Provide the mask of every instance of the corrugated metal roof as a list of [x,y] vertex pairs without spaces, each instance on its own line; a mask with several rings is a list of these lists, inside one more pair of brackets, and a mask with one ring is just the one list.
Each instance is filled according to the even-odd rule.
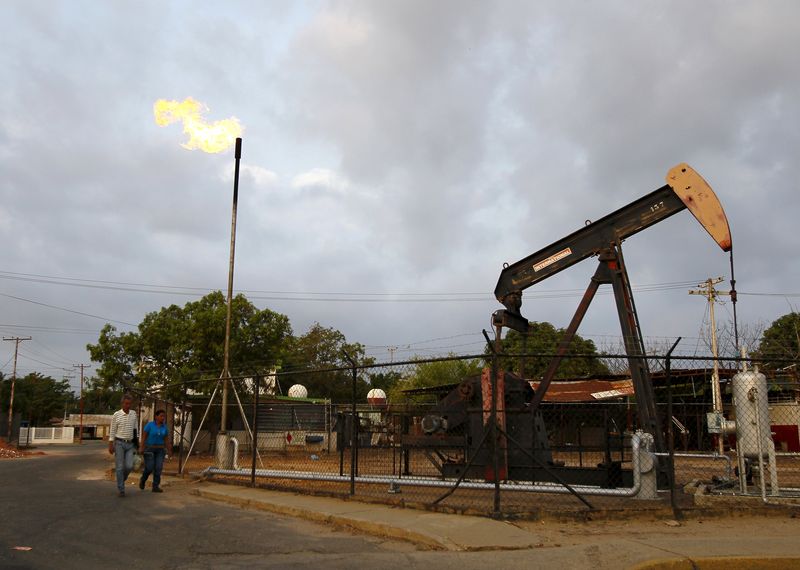
[[[608,400],[635,395],[631,378],[626,379],[611,381],[594,379],[590,380],[556,381],[551,382],[544,397],[543,402],[587,402]],[[537,390],[540,383],[539,381],[530,381],[532,389]]]

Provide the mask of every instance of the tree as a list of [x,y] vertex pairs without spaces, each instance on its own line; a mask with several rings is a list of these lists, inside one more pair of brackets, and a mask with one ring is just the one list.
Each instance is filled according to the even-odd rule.
[[[718,352],[720,357],[728,357],[737,358],[741,356],[740,346],[746,349],[746,354],[753,354],[756,350],[767,326],[763,319],[752,323],[739,324],[735,331],[733,321],[722,322],[718,328],[717,335]],[[709,355],[712,353],[711,346],[711,339],[704,339],[704,347]],[[737,335],[738,337],[738,347],[737,344]]]
[[388,371],[370,372],[369,375],[369,382],[370,388],[381,389],[388,395],[392,392],[397,384],[402,380],[403,376],[400,372],[393,370]]
[[[352,372],[348,370],[331,370],[349,366],[345,356],[345,352],[360,365],[371,364],[374,360],[365,356],[365,348],[359,343],[348,343],[344,334],[335,329],[325,327],[315,322],[305,334],[292,340],[282,370],[281,381],[292,384],[301,384],[307,388],[310,397],[330,399],[335,402],[350,402],[352,398]],[[356,396],[359,401],[365,400],[369,385],[364,373],[360,373],[357,378]],[[285,391],[290,386],[284,386]]]
[[110,414],[119,409],[122,395],[120,391],[109,387],[108,384],[97,378],[93,377],[86,379],[83,394],[83,399],[84,413],[91,414]]
[[759,343],[758,348],[753,355],[754,359],[761,361],[766,366],[781,368],[787,365],[787,360],[797,360],[800,356],[800,312],[791,312],[775,320],[764,332]]
[[[13,407],[15,413],[19,412],[24,420],[30,421],[32,425],[47,426],[50,419],[63,417],[66,409],[74,404],[75,397],[67,380],[56,380],[51,377],[42,375],[38,373],[32,373],[20,378],[16,378]],[[11,380],[7,379],[2,382],[2,400],[5,404],[4,411],[8,410],[11,384]]]
[[[113,326],[107,324],[103,329],[97,343],[87,345],[92,360],[100,363],[96,376],[107,388],[148,391],[156,387],[164,387],[166,398],[179,399],[184,382],[195,390],[210,393],[222,371],[227,303],[221,292],[216,291],[182,307],[172,305],[146,315],[136,331],[118,334]],[[269,309],[259,310],[241,294],[232,299],[229,369],[231,376],[250,375],[256,373],[268,373],[278,367],[286,353],[292,333],[288,318]]]
[[485,364],[482,359],[460,359],[451,354],[452,359],[447,359],[428,362],[421,362],[407,375],[393,386],[388,393],[390,402],[397,402],[409,398],[403,391],[421,388],[460,383],[464,378],[480,373]]
[[[546,356],[534,356],[526,357],[524,374],[525,378],[538,378],[543,374],[556,352],[559,343],[564,334],[564,329],[557,329],[549,322],[529,322],[530,327],[527,342],[523,342],[523,336],[512,329],[501,342],[501,352],[505,354],[542,354]],[[567,357],[562,360],[556,372],[556,378],[571,378],[610,373],[608,367],[603,363],[592,340],[584,339],[576,334],[570,344]],[[500,357],[501,366],[506,370],[519,372],[520,357]]]

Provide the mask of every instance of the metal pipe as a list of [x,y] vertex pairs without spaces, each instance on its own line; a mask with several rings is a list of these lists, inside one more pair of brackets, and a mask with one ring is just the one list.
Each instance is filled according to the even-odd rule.
[[759,475],[762,500],[765,504],[767,502],[766,493],[766,488],[763,457],[762,438],[760,419],[758,396],[758,391],[755,387],[750,390],[749,395],[754,403],[755,404],[756,422],[757,444],[758,455]]
[[235,244],[238,201],[238,194],[239,176],[242,142],[242,138],[235,138],[235,161],[232,209],[228,284],[227,295],[226,321],[224,345],[222,378],[223,378],[221,420],[221,433],[225,435],[226,429],[228,394],[228,381],[230,377],[229,365],[232,309],[232,303],[234,272]]
[[[497,406],[498,396],[498,372],[497,351],[493,351],[490,371],[491,375],[490,384],[491,395],[490,422],[490,429],[492,460],[492,466],[494,482],[493,505],[493,516],[498,519],[500,515],[500,481],[501,475],[499,471],[499,467],[498,424]],[[498,325],[496,328],[496,341],[500,346],[502,330],[502,327]],[[504,454],[504,474],[507,478],[507,469],[506,454]],[[485,411],[485,402],[482,403]],[[485,424],[485,412],[484,414],[484,426]]]
[[231,437],[229,441],[233,446],[232,464],[235,471],[240,471],[245,472],[247,471],[238,467],[239,443],[238,439],[235,437]]
[[[183,473],[183,454],[185,442],[185,414],[187,390],[186,384],[184,382],[183,389],[183,396],[180,415],[180,424],[181,428],[180,431],[178,463],[178,473]],[[173,407],[173,429],[174,427],[174,405]]]
[[357,396],[357,368],[355,360],[351,357],[347,351],[342,350],[345,357],[350,363],[352,367],[352,381],[351,422],[350,437],[350,457],[351,461],[350,476],[350,496],[355,494],[356,471],[357,465],[356,460],[358,429],[357,406],[356,400]]
[[[190,447],[187,453],[187,463],[191,455],[191,453],[199,437],[205,420],[208,414],[211,405],[219,387],[219,380],[218,380],[205,411],[197,430],[197,432],[194,437],[190,445]],[[180,470],[180,473],[182,476],[185,463]]]
[[679,508],[677,502],[675,484],[675,471],[674,460],[675,456],[674,437],[674,429],[673,424],[675,419],[673,413],[673,397],[671,371],[671,359],[672,353],[680,341],[682,337],[678,337],[666,354],[665,368],[668,397],[668,406],[667,415],[672,420],[667,422],[668,450],[668,471],[670,491],[670,501],[673,512],[678,519],[680,515]]
[[[634,483],[632,488],[608,489],[590,486],[572,486],[573,490],[581,494],[612,497],[633,497],[639,493],[641,486],[640,460],[639,456],[641,440],[635,433],[631,438],[632,464]],[[351,482],[351,477],[326,473],[260,469],[255,471],[255,477],[323,481],[346,483]],[[414,478],[402,478],[379,476],[360,476],[355,479],[360,483],[406,485],[424,487],[452,487],[455,482],[440,479]],[[572,492],[564,486],[556,484],[500,483],[501,491],[532,492],[555,494],[567,494]],[[210,467],[203,470],[203,474],[240,476],[244,474],[249,474],[250,470],[223,469]],[[466,489],[495,490],[495,482],[462,481],[458,487]]]
[[[718,459],[727,461],[727,473],[728,477],[732,477],[733,473],[732,461],[730,457],[726,455],[721,455],[717,453],[709,454],[674,453],[673,457],[692,458],[710,459],[714,460]],[[669,453],[654,452],[657,457],[669,457]]]
[[251,486],[255,487],[255,480],[256,460],[258,453],[258,412],[260,388],[260,374],[255,374],[255,390],[253,408],[253,420],[252,443],[252,447]]

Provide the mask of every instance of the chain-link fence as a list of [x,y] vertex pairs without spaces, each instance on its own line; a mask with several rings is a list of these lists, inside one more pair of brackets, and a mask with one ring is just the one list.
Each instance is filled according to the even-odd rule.
[[[229,380],[229,390],[235,394],[224,431],[220,428],[220,399],[188,394],[181,404],[171,405],[180,472],[199,472],[220,481],[465,512],[512,515],[600,508],[678,508],[694,504],[698,495],[757,496],[767,499],[800,494],[800,413],[796,362],[769,363],[758,370],[747,360],[674,357],[644,358],[652,402],[648,402],[630,373],[596,373],[586,377],[529,381],[510,371],[518,359],[547,359],[548,355],[459,357],[287,373]],[[602,356],[609,370],[626,370],[627,356]],[[350,398],[309,397],[325,393],[325,388]]]

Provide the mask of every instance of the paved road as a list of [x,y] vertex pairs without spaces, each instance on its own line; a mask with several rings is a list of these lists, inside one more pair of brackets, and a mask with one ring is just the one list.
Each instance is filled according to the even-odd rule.
[[[374,538],[356,536],[321,525],[260,512],[248,511],[187,495],[186,485],[170,486],[160,495],[130,487],[124,500],[117,497],[114,482],[105,479],[103,471],[112,465],[103,444],[96,442],[79,447],[47,448],[45,456],[0,461],[0,568],[79,568],[83,570],[121,568],[293,568],[324,560],[326,568],[353,567],[348,562],[356,558],[376,556],[388,562],[414,550],[413,546],[401,543],[385,543]],[[29,551],[14,550],[15,545],[31,547]]]
[[[191,483],[177,483],[166,487],[162,495],[129,486],[126,498],[117,498],[115,485],[105,474],[113,462],[101,441],[64,448],[48,447],[44,456],[0,461],[0,568],[4,570],[39,569],[163,569],[320,568],[327,570],[362,568],[381,569],[465,570],[491,567],[503,559],[502,566],[511,570],[531,567],[530,552],[446,552],[421,550],[411,544],[358,535],[316,523],[253,510],[247,510],[190,495]],[[16,546],[31,547],[29,551],[14,550]]]
[[[625,568],[647,560],[691,556],[797,556],[796,539],[800,517],[782,515],[772,518],[738,518],[688,521],[677,528],[665,526],[663,521],[631,521],[587,523],[517,523],[540,539],[537,549],[510,551],[464,552],[424,551],[412,545],[353,534],[311,522],[206,500],[190,494],[191,483],[176,483],[159,495],[130,486],[126,499],[117,498],[115,484],[104,476],[113,463],[100,441],[66,448],[46,448],[46,456],[0,460],[0,569],[162,569],[316,568],[331,570],[355,568],[413,570],[441,570],[559,568],[602,570]],[[13,549],[18,545],[32,548],[26,552]]]

